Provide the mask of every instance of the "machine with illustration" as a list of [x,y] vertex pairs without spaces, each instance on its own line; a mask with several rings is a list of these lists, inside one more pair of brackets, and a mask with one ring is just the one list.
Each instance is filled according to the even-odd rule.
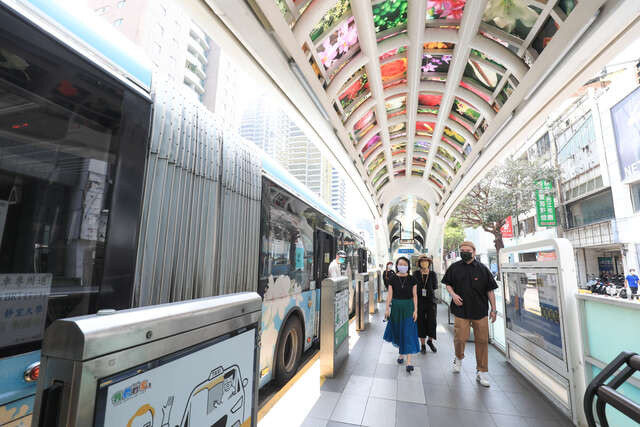
[[256,425],[259,351],[259,332],[262,300],[256,293],[236,294],[120,311],[108,311],[89,316],[58,320],[47,330],[43,345],[42,371],[36,397],[34,423],[39,426],[156,427],[247,427]]

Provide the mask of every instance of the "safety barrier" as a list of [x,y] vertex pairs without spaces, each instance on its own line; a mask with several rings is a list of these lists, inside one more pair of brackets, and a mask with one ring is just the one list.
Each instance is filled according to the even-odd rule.
[[[632,375],[640,370],[640,355],[628,352],[622,352],[619,356],[606,366],[592,381],[587,387],[584,398],[584,403],[585,413],[589,427],[593,427],[597,426],[593,411],[594,398],[598,397],[596,404],[595,403],[598,418],[598,422],[601,427],[608,427],[609,423],[607,419],[606,406],[608,404],[622,413],[635,422],[640,424],[640,404],[636,403],[617,391]],[[615,377],[605,385],[605,381],[615,374]]]

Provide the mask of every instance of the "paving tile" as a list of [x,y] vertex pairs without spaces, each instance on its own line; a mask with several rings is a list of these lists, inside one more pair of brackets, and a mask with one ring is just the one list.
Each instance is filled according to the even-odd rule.
[[556,419],[554,420],[550,419],[530,418],[526,418],[526,426],[529,427],[572,427],[575,425],[567,418],[563,418],[561,419]]
[[335,421],[350,424],[360,425],[365,412],[368,398],[367,396],[355,395],[351,395],[344,393],[340,398],[330,418],[331,421]]
[[430,427],[428,419],[428,411],[426,405],[400,401],[397,401],[396,406],[396,427]]
[[373,427],[395,427],[396,423],[396,401],[394,400],[381,399],[373,397],[370,397],[368,401],[364,416],[362,422],[362,426]]
[[344,394],[349,395],[354,395],[369,396],[369,395],[373,381],[373,377],[369,376],[364,376],[352,375],[347,384],[344,390]]
[[397,379],[397,367],[394,365],[382,364],[378,364],[375,371],[374,375],[376,378]]
[[481,393],[478,398],[489,412],[493,414],[508,415],[520,415],[520,413],[511,400],[510,400],[505,392],[497,391],[492,393]]
[[458,409],[458,414],[461,420],[461,426],[468,427],[496,427],[494,420],[490,414],[485,412],[468,410]]
[[341,376],[337,376],[336,378],[329,378],[325,379],[320,388],[321,391],[327,391],[341,393],[343,392],[346,386],[349,377],[343,372]]
[[360,427],[360,425],[358,424],[341,423],[341,422],[328,421],[326,425],[326,427]]
[[523,427],[527,426],[525,419],[520,416],[514,415],[495,414],[491,414],[493,420],[497,427]]
[[422,370],[419,366],[414,366],[414,371],[410,373],[406,371],[406,366],[402,365],[397,367],[397,379],[407,381],[422,382]]
[[428,417],[429,427],[462,427],[463,418],[460,415],[459,410],[445,407],[428,405],[427,412],[428,410]]
[[313,417],[307,417],[304,421],[300,426],[301,427],[326,427],[327,425],[328,420],[326,419],[317,418]]
[[374,378],[370,393],[370,396],[378,398],[395,400],[397,392],[397,380],[393,379],[379,378]]
[[323,419],[329,419],[341,395],[340,393],[332,392],[321,392],[320,396],[307,416],[311,417]]
[[543,419],[555,419],[559,417],[559,412],[547,401],[537,393],[532,392],[524,393],[513,392],[511,393],[505,393],[522,416],[527,417],[531,417]]
[[398,380],[397,387],[397,391],[396,400],[415,403],[426,404],[424,389],[421,381],[412,381]]

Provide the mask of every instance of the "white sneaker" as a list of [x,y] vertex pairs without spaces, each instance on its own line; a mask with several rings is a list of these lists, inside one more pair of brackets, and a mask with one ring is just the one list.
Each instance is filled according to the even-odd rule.
[[458,359],[457,357],[454,357],[453,368],[453,372],[456,373],[460,373],[460,372],[462,368],[462,359]]
[[490,387],[490,383],[486,372],[478,372],[480,371],[477,372],[476,381],[481,385],[485,387]]

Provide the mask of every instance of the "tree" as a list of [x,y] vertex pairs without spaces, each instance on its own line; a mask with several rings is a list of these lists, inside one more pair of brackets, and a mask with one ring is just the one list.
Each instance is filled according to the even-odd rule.
[[463,242],[465,238],[464,231],[459,221],[455,218],[450,218],[445,227],[444,234],[443,250],[445,255],[453,251],[458,249],[459,245]]
[[452,216],[464,226],[473,227],[479,227],[493,235],[497,255],[504,246],[501,229],[509,215],[516,218],[535,208],[535,192],[537,188],[536,183],[540,180],[550,180],[554,183],[560,172],[553,166],[523,159],[509,159],[502,165],[489,172],[468,194],[456,208]]

